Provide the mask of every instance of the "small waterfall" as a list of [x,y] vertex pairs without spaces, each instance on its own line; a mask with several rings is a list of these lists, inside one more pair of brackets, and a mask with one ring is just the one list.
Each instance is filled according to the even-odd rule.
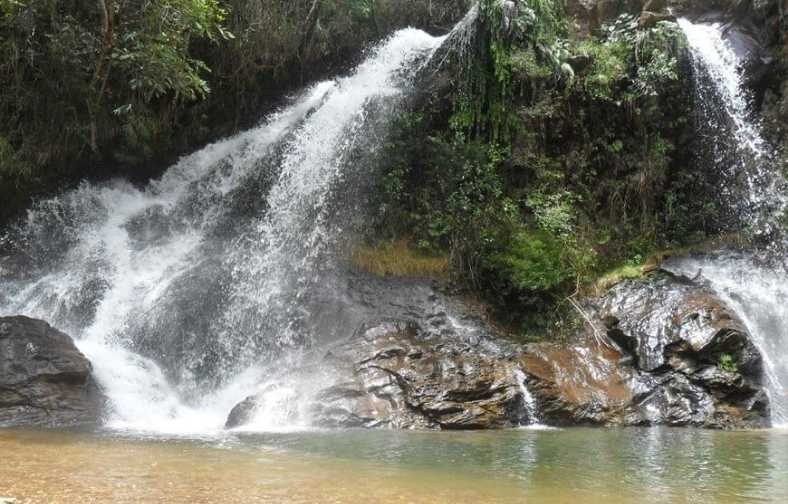
[[704,257],[675,258],[666,262],[662,267],[685,278],[695,278],[707,284],[741,319],[763,356],[765,367],[765,377],[771,403],[772,421],[775,425],[788,424],[788,265],[783,264],[751,254],[727,253]]
[[[404,29],[380,45],[350,76],[316,84],[255,128],[186,156],[143,189],[121,180],[99,185],[84,183],[79,188],[35,205],[24,219],[0,237],[0,315],[21,314],[42,318],[74,336],[80,349],[89,357],[111,403],[109,427],[173,433],[198,433],[221,429],[231,408],[265,381],[267,364],[297,354],[321,335],[310,333],[303,321],[310,316],[303,300],[324,269],[331,268],[332,244],[341,238],[341,222],[334,222],[332,211],[342,196],[349,175],[364,177],[364,160],[379,142],[387,118],[405,98],[422,61],[444,40],[415,29]],[[271,390],[272,404],[288,403],[287,387]]]
[[703,146],[704,162],[710,162],[730,180],[736,180],[734,184],[721,188],[721,195],[727,204],[738,212],[743,228],[767,243],[763,253],[727,253],[669,260],[663,267],[668,270],[706,284],[737,313],[744,323],[764,358],[766,381],[770,397],[773,424],[788,424],[788,267],[780,221],[788,207],[786,196],[786,184],[775,163],[772,150],[761,134],[759,123],[750,110],[750,98],[743,87],[743,62],[719,24],[696,24],[681,18],[679,24],[686,35],[692,53],[699,123],[699,141]]
[[726,39],[723,27],[719,24],[695,24],[682,17],[678,22],[688,41],[693,61],[699,143],[704,163],[712,163],[730,182],[720,189],[725,203],[737,212],[742,225],[757,236],[770,236],[778,231],[777,221],[785,212],[788,205],[785,182],[775,165],[773,151],[760,133],[760,125],[750,111],[751,99],[743,87],[743,61],[731,42]]
[[523,401],[523,409],[526,421],[523,425],[524,427],[535,428],[543,428],[544,426],[540,422],[538,410],[538,406],[535,399],[527,387],[527,378],[524,372],[520,369],[515,369],[513,373],[516,383],[518,384]]

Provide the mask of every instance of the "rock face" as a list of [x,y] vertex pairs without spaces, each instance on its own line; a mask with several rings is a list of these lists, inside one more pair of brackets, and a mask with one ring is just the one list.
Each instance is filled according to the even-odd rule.
[[[271,413],[288,423],[307,423],[313,426],[333,428],[362,427],[385,427],[403,429],[486,429],[516,426],[529,421],[528,412],[516,360],[496,352],[490,353],[475,343],[451,341],[426,333],[411,322],[402,320],[389,320],[361,327],[355,336],[332,349],[318,362],[267,383],[259,394],[246,398],[231,411],[226,424],[228,428],[238,427],[253,421],[261,411]],[[292,405],[284,415],[270,410],[283,407],[280,397],[283,389]]]
[[319,426],[387,426],[401,428],[485,429],[515,426],[526,420],[524,399],[515,361],[508,360],[497,348],[491,352],[483,344],[458,341],[425,333],[417,325],[404,321],[386,321],[362,327],[351,340],[331,351],[326,357],[344,379],[318,393],[313,417]]
[[259,415],[279,418],[289,424],[303,422],[322,427],[386,427],[406,429],[485,429],[516,426],[529,420],[517,359],[518,347],[495,341],[475,320],[463,319],[445,297],[430,288],[429,283],[355,279],[352,295],[344,297],[344,310],[338,310],[344,321],[361,321],[349,337],[337,340],[328,351],[285,374],[275,377],[261,386],[261,392],[246,399],[236,406],[228,417],[227,427],[236,427],[252,421]]
[[768,400],[762,384],[763,366],[761,357],[742,324],[719,299],[705,289],[660,272],[649,279],[620,283],[590,308],[595,314],[593,321],[610,342],[609,346],[597,344],[593,338],[575,345],[531,345],[523,357],[523,368],[528,376],[529,388],[536,398],[543,418],[552,424],[641,425],[657,424],[719,428],[759,427],[768,424]]
[[91,364],[79,351],[68,336],[54,329],[42,321],[18,316],[0,318],[0,427],[23,425],[61,426],[95,423],[98,418],[101,394],[91,376]]
[[[464,309],[425,282],[355,278],[348,285],[340,304],[330,307],[337,332],[329,350],[302,360],[261,384],[260,392],[239,403],[228,416],[227,428],[262,422],[268,426],[379,427],[410,429],[482,429],[512,427],[537,421],[557,425],[660,425],[735,428],[759,427],[768,424],[768,400],[761,382],[763,367],[761,357],[738,318],[710,291],[660,271],[645,279],[621,283],[585,307],[599,335],[582,334],[572,342],[539,343],[522,346],[501,341],[479,320],[459,315]],[[341,336],[338,327],[357,327],[351,335]]]

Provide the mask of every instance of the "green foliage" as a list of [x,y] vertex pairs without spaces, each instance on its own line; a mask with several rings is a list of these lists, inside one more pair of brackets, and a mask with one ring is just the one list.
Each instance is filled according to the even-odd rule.
[[512,289],[523,292],[551,291],[557,289],[565,281],[572,278],[573,272],[562,260],[562,255],[563,246],[560,240],[543,231],[531,232],[523,230],[515,234],[507,248],[503,251],[492,255],[485,260],[485,265],[498,279],[498,283],[505,289]]
[[459,63],[461,72],[454,98],[454,116],[450,123],[458,139],[473,140],[488,140],[494,143],[506,142],[514,125],[511,104],[516,91],[515,74],[524,73],[561,75],[564,59],[567,53],[559,35],[565,31],[562,2],[555,0],[528,0],[517,4],[513,19],[505,19],[501,1],[483,0],[480,4],[480,28],[475,37],[472,54],[461,56]]
[[[482,27],[448,97],[452,111],[447,116],[439,99],[396,126],[384,157],[377,235],[392,238],[406,235],[426,251],[448,251],[455,276],[494,299],[508,319],[516,318],[531,328],[558,323],[557,307],[564,297],[600,278],[613,282],[642,275],[642,258],[663,246],[697,238],[687,231],[699,229],[695,213],[689,217],[678,235],[673,228],[676,209],[694,195],[684,177],[690,164],[686,144],[679,144],[689,127],[685,117],[689,98],[678,67],[686,53],[682,35],[671,22],[639,30],[635,18],[621,18],[600,38],[568,42],[563,37],[563,18],[542,25],[530,2],[521,10],[512,33],[502,31],[499,2],[483,3]],[[576,67],[570,70],[563,68],[570,60]]]
[[529,193],[525,204],[533,213],[540,228],[557,237],[568,239],[575,232],[574,223],[575,219],[574,208],[575,195],[565,190],[554,193],[545,193],[541,188]]
[[132,91],[141,95],[145,102],[173,92],[175,99],[195,100],[205,98],[210,90],[208,84],[203,77],[210,70],[204,62],[190,55],[190,45],[195,38],[214,42],[234,36],[222,26],[227,12],[214,0],[169,0],[150,3],[148,7],[140,13],[136,23],[131,24],[120,34],[111,55],[113,66],[125,76]]
[[612,23],[605,25],[602,30],[605,35],[602,40],[581,40],[574,49],[574,53],[586,55],[592,59],[591,68],[583,81],[587,92],[599,99],[634,101],[646,96],[655,97],[666,85],[679,79],[677,56],[680,51],[686,47],[683,36],[676,23],[660,21],[656,26],[641,31],[637,27],[637,17],[624,13]]
[[622,81],[628,77],[628,64],[627,60],[631,52],[631,46],[627,42],[618,40],[605,43],[601,43],[594,41],[582,41],[576,49],[577,53],[582,54],[593,59],[591,68],[582,81],[586,92],[596,99],[614,100],[623,97],[628,100],[630,95],[623,95],[619,92],[622,87]]
[[718,363],[718,367],[723,370],[727,372],[733,373],[737,373],[738,369],[735,361],[732,355],[726,353],[722,353],[719,357]]
[[465,0],[299,0],[268,2],[253,0],[104,0],[84,2],[73,0],[0,0],[0,133],[13,153],[15,179],[8,179],[13,168],[7,158],[0,169],[2,187],[17,193],[0,208],[0,221],[18,209],[31,190],[45,192],[72,179],[99,174],[103,176],[137,171],[141,177],[166,164],[176,155],[255,123],[283,95],[318,77],[339,72],[366,47],[398,28],[411,25],[436,29],[450,28],[466,11]]
[[[85,158],[101,160],[104,146],[112,145],[112,155],[129,150],[146,151],[146,155],[134,158],[134,162],[145,161],[169,144],[161,135],[129,135],[130,130],[139,133],[141,117],[151,124],[147,128],[168,132],[175,119],[174,109],[182,103],[205,98],[210,90],[206,80],[208,66],[194,54],[198,43],[215,44],[232,37],[223,26],[226,13],[217,0],[152,0],[141,3],[128,0],[104,0],[87,4],[49,0],[6,1],[2,3],[0,24],[0,114],[4,119],[0,132],[15,151],[18,163],[27,167],[29,177],[57,178],[57,172]],[[128,141],[147,144],[143,150]]]

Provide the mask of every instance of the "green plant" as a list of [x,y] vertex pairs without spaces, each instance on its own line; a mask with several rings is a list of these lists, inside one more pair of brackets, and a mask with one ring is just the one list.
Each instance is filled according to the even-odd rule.
[[723,370],[727,372],[733,373],[737,373],[738,369],[732,355],[726,353],[722,353],[719,357],[718,363],[718,367]]
[[527,292],[552,291],[556,289],[564,282],[573,277],[573,272],[562,259],[562,243],[557,239],[546,232],[521,230],[513,236],[510,244],[502,251],[492,255],[486,259],[486,266],[498,279],[499,283],[504,289]]

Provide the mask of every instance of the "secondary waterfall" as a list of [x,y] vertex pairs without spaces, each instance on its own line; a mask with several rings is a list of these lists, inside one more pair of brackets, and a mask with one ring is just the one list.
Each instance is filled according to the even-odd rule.
[[773,153],[761,134],[759,125],[750,112],[750,100],[742,85],[742,61],[719,24],[694,24],[684,18],[678,21],[688,40],[694,64],[698,118],[698,133],[705,148],[706,162],[712,162],[731,181],[729,186],[721,188],[721,195],[738,214],[743,228],[759,240],[767,242],[764,253],[730,253],[670,260],[664,267],[670,271],[705,283],[733,308],[744,323],[764,357],[766,377],[771,403],[773,424],[788,424],[788,270],[784,239],[778,221],[786,212],[786,183],[773,160]]
[[42,318],[74,336],[80,349],[87,355],[112,405],[107,424],[112,427],[177,433],[210,431],[222,427],[228,411],[260,382],[266,364],[276,358],[280,367],[321,334],[312,333],[304,322],[309,314],[300,299],[330,263],[333,241],[340,239],[342,223],[333,218],[343,206],[348,174],[364,178],[364,165],[393,109],[403,101],[420,65],[443,40],[414,29],[404,29],[379,46],[350,76],[316,84],[254,129],[209,146],[184,158],[142,189],[122,180],[98,185],[84,183],[75,190],[35,204],[25,219],[0,238],[0,314],[21,314]]
[[777,232],[776,222],[785,212],[788,207],[785,182],[775,165],[772,150],[760,132],[760,124],[750,111],[751,100],[743,85],[744,62],[730,41],[725,38],[724,28],[719,24],[693,24],[685,18],[677,21],[687,38],[693,62],[696,102],[698,143],[702,150],[702,163],[710,163],[723,174],[727,183],[720,188],[723,201],[736,212],[743,227],[756,236],[768,236]]

